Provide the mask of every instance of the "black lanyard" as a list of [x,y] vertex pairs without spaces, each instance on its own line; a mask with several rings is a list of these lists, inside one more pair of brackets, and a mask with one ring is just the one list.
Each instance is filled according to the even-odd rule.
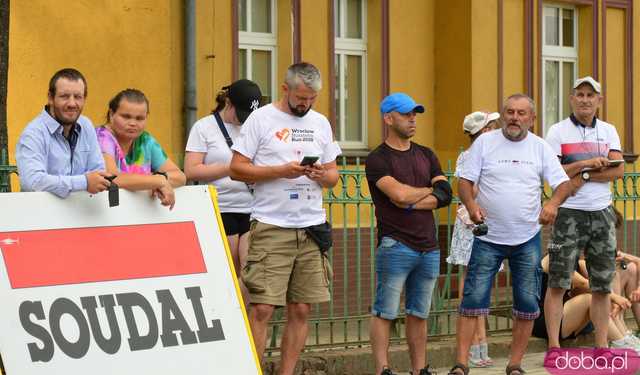
[[233,142],[221,118],[220,114],[216,110],[213,114],[220,129],[224,137],[229,148],[231,148],[233,144]]
[[[218,111],[214,111],[213,114],[215,118],[219,128],[223,135],[229,148],[231,149],[233,142],[226,128]],[[251,185],[247,183],[245,183],[250,193],[253,194],[253,189]]]

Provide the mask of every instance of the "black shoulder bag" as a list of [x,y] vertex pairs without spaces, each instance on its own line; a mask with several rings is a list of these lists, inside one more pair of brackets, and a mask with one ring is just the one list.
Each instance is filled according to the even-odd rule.
[[330,250],[333,245],[332,234],[332,228],[329,222],[325,221],[324,223],[316,225],[311,226],[304,228],[309,237],[319,246],[321,253],[325,253]]

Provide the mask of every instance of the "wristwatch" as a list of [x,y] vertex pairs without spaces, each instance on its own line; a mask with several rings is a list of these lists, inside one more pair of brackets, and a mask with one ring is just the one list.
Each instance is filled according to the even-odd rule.
[[591,176],[590,176],[589,172],[585,172],[587,171],[583,172],[582,173],[581,178],[582,176],[583,181],[587,182],[590,181]]

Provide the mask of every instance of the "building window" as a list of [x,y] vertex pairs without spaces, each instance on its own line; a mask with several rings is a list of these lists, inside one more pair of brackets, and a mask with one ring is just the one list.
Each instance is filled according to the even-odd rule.
[[264,96],[265,103],[270,103],[277,94],[277,86],[275,82],[276,68],[276,17],[275,0],[238,0],[238,70],[239,78],[250,79],[258,84]]
[[578,54],[577,25],[578,27],[577,12],[574,7],[562,5],[544,5],[543,10],[543,23],[542,38],[543,42],[542,53],[542,77],[543,97],[542,101],[543,115],[543,134],[552,125],[569,116],[571,112],[568,98],[577,74]]
[[367,72],[366,65],[367,49],[366,26],[366,0],[334,0],[335,47],[336,113],[335,136],[343,148],[360,149],[367,147],[366,93],[366,82]]

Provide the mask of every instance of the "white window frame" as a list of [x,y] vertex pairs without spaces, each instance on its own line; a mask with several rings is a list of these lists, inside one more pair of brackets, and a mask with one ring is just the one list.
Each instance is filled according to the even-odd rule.
[[276,75],[277,73],[277,35],[275,31],[277,28],[277,12],[275,0],[270,0],[271,4],[271,33],[255,32],[250,31],[252,22],[251,16],[251,12],[253,0],[246,0],[246,23],[248,31],[238,31],[238,50],[246,50],[246,64],[245,69],[247,76],[242,78],[253,80],[252,61],[253,50],[264,51],[269,51],[271,54],[271,90],[270,95],[273,100],[277,99],[278,91]]
[[[345,72],[347,56],[360,56],[362,65],[361,68],[361,91],[362,95],[361,100],[361,140],[355,141],[345,141],[338,139],[340,146],[344,149],[364,149],[368,147],[367,123],[367,11],[367,0],[361,0],[362,29],[361,32],[362,38],[346,38],[336,34],[335,43],[335,54],[333,63],[335,64],[335,58],[340,60],[339,66],[341,71],[337,72],[336,89],[336,98],[338,98],[338,115],[335,126],[339,129],[339,134],[343,139],[346,135],[346,107]],[[346,33],[347,20],[347,5],[345,0],[337,0],[333,3],[340,8],[339,29],[341,33]]]
[[[558,80],[559,82],[558,103],[559,116],[562,116],[562,112],[565,102],[568,98],[564,97],[562,93],[562,86],[565,82],[562,64],[565,62],[569,62],[573,63],[573,76],[577,78],[578,66],[578,12],[576,7],[571,5],[551,3],[544,3],[543,8],[542,17],[544,17],[544,8],[553,8],[558,9],[558,40],[560,45],[563,39],[562,18],[562,9],[568,9],[573,11],[573,25],[574,47],[554,46],[546,45],[546,24],[543,19],[542,26],[542,62],[541,75],[542,79],[541,83],[542,87],[542,135],[546,135],[547,128],[554,124],[547,124],[546,113],[546,99],[545,95],[546,91],[546,62],[558,62]],[[563,120],[560,117],[558,121]]]

